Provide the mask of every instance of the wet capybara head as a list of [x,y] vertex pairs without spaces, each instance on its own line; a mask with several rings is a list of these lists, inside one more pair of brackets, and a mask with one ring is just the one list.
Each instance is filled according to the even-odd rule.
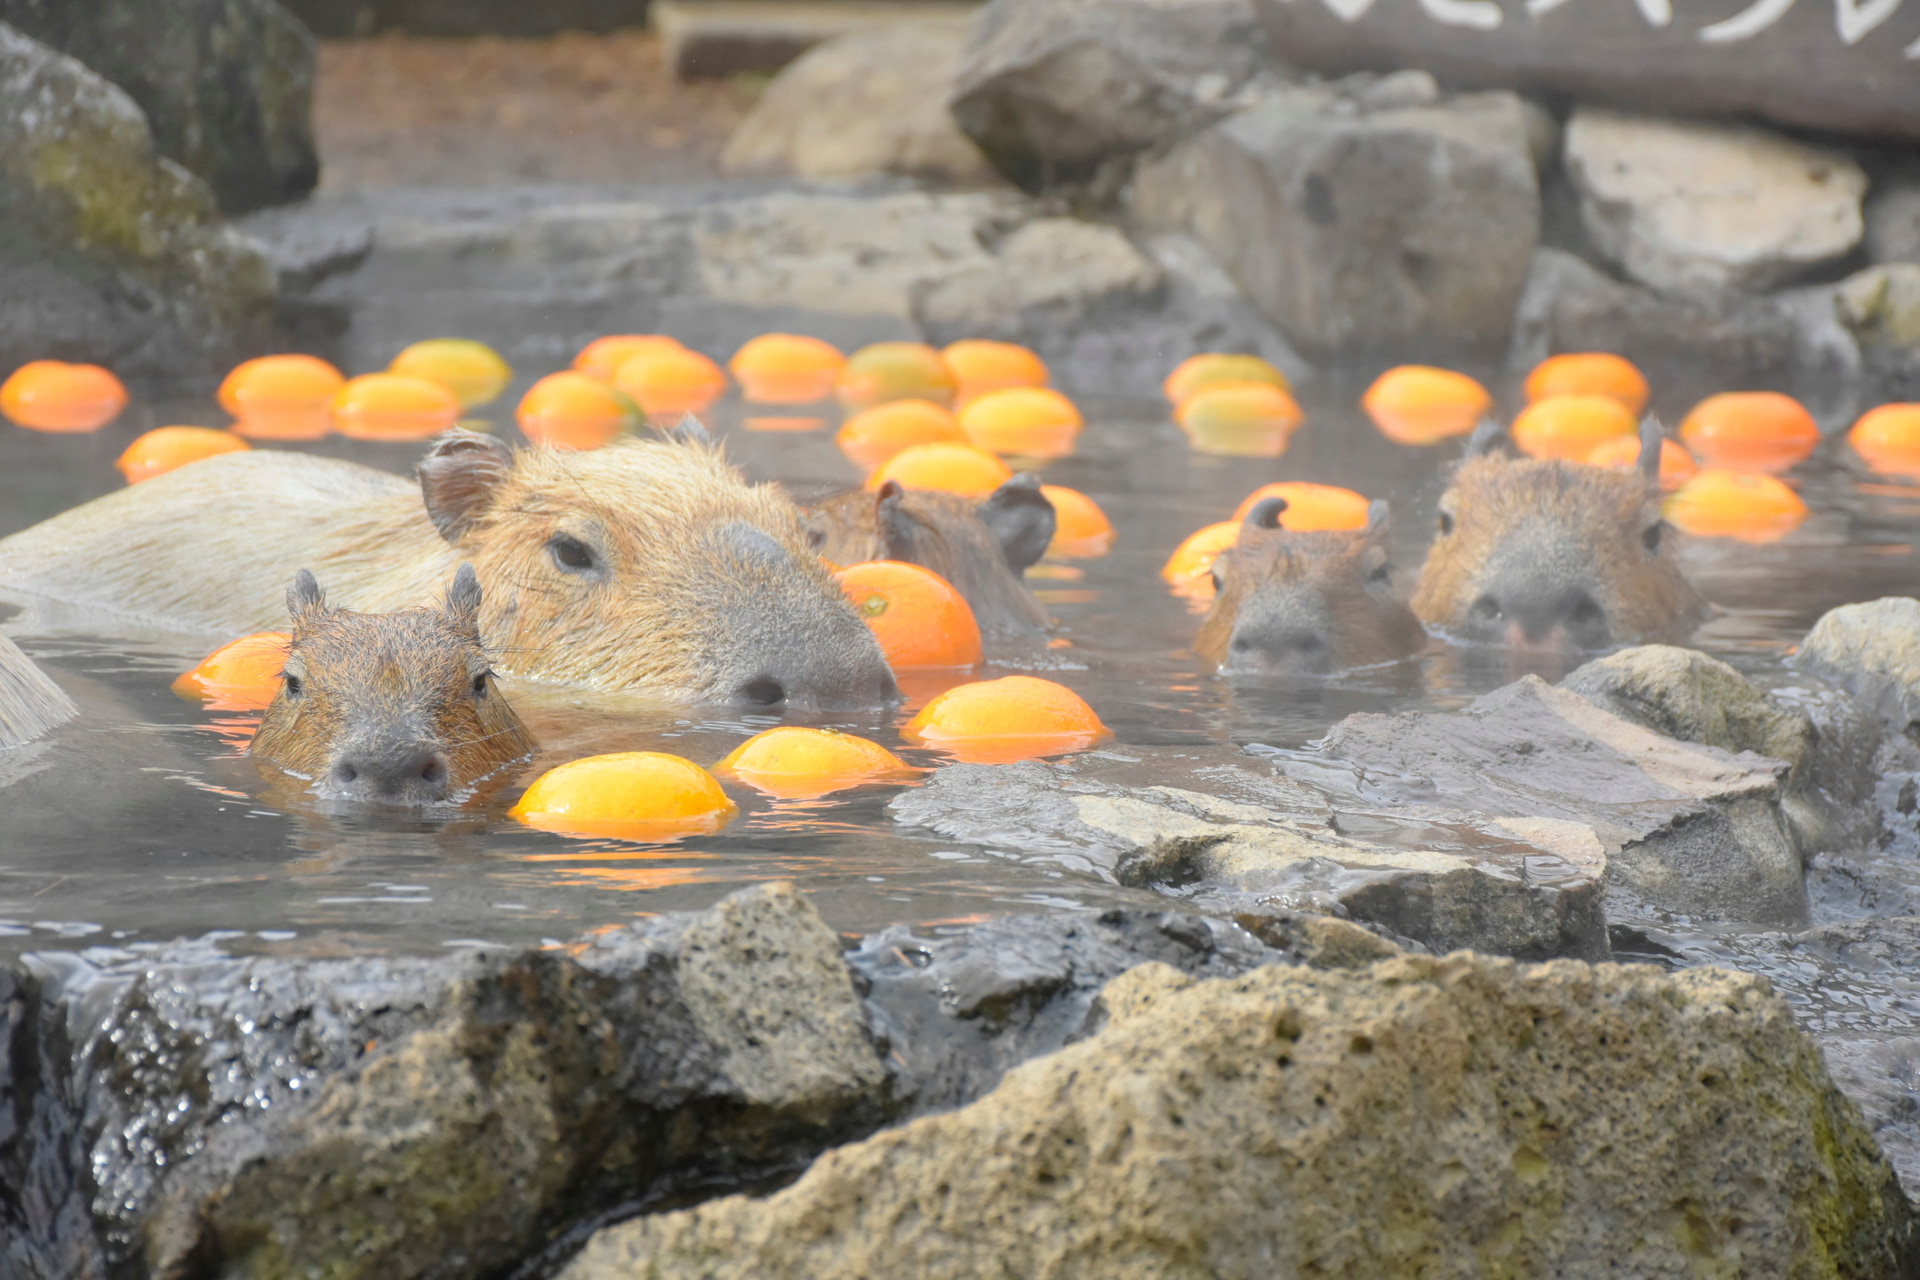
[[623,439],[588,453],[540,447],[515,451],[485,435],[455,429],[439,437],[417,469],[429,517],[456,552],[472,562],[488,589],[481,624],[509,672],[537,647],[542,677],[604,688],[647,686],[688,690],[704,700],[765,708],[844,709],[881,707],[897,699],[897,689],[877,642],[805,539],[798,509],[773,486],[747,484],[698,429],[663,440]]
[[1053,537],[1057,518],[1034,473],[1022,473],[981,501],[943,492],[905,489],[891,480],[874,492],[855,491],[814,504],[808,512],[807,533],[816,552],[841,565],[883,558],[917,564],[946,578],[967,600],[984,632],[994,636],[1033,636],[1047,628],[1047,617],[1020,580],[1025,570],[1040,559]]
[[369,615],[328,606],[315,578],[302,569],[287,594],[293,629],[280,690],[267,710],[249,752],[292,774],[310,779],[321,795],[379,804],[431,806],[458,802],[478,782],[533,750],[534,741],[494,684],[492,665],[478,628],[483,595],[471,565],[461,565],[442,608],[419,608]]
[[1661,430],[1651,418],[1642,427],[1640,468],[1630,473],[1559,460],[1515,459],[1497,452],[1498,432],[1489,425],[1477,433],[1440,503],[1437,535],[1419,577],[1411,605],[1423,621],[1467,641],[1549,651],[1597,650],[1654,639],[1681,638],[1701,620],[1706,605],[1673,560],[1670,532],[1659,506],[1658,473]]
[[1399,593],[1386,544],[1389,522],[1387,503],[1373,502],[1366,527],[1354,530],[1295,532],[1280,527],[1285,500],[1265,498],[1247,513],[1236,545],[1221,554],[1214,564],[1216,595],[1194,646],[1198,655],[1227,673],[1318,674],[1394,661],[1413,654],[1425,638],[1420,624]]

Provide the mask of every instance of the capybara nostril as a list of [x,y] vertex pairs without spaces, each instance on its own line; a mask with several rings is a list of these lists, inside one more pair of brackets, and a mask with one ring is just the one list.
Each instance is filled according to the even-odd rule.
[[405,804],[433,803],[447,799],[449,774],[446,759],[435,746],[423,742],[376,746],[349,754],[337,761],[329,772],[327,790],[353,800]]
[[1469,611],[1469,623],[1476,625],[1488,625],[1500,622],[1505,614],[1499,601],[1490,594],[1482,594],[1474,602]]
[[745,682],[738,691],[738,701],[747,704],[761,706],[775,706],[787,700],[787,692],[785,686],[778,678],[770,675],[762,675]]

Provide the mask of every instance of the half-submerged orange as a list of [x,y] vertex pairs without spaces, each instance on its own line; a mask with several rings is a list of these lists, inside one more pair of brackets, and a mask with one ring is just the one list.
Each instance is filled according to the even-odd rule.
[[956,391],[956,378],[937,350],[927,344],[903,341],[873,343],[853,353],[838,378],[836,392],[842,404],[851,409],[862,409],[896,399],[925,399],[941,405],[952,405]]
[[335,426],[342,435],[361,440],[410,440],[431,437],[452,427],[459,418],[461,406],[455,394],[439,383],[406,374],[380,373],[355,377],[337,392],[332,406]]
[[1799,526],[1809,514],[1805,503],[1790,487],[1772,475],[1711,468],[1700,471],[1666,500],[1665,515],[1674,526],[1689,534],[1710,537],[1725,537],[1752,543],[1774,542]]
[[1401,365],[1383,372],[1362,396],[1362,407],[1382,433],[1398,444],[1429,445],[1451,437],[1471,433],[1492,406],[1492,398],[1484,386],[1470,376],[1449,369],[1416,365]]
[[891,668],[970,667],[981,661],[982,641],[976,619],[965,598],[946,579],[921,566],[903,562],[883,560],[856,563],[838,571],[836,576],[848,599],[873,632]]
[[20,366],[0,386],[0,413],[23,428],[50,433],[81,433],[95,431],[119,415],[129,401],[125,388],[111,371],[94,364],[73,364],[42,359]]
[[1371,504],[1366,497],[1348,488],[1308,482],[1277,482],[1262,486],[1251,493],[1237,507],[1232,518],[1234,523],[1243,521],[1256,504],[1269,497],[1279,497],[1288,504],[1279,517],[1280,528],[1301,532],[1361,528],[1366,526]]
[[220,405],[236,420],[232,430],[253,439],[295,440],[318,439],[333,430],[332,402],[347,380],[342,373],[327,361],[305,354],[283,354],[255,358],[236,366],[223,381],[217,394]]
[[719,831],[738,811],[714,777],[692,761],[668,753],[641,751],[590,756],[560,765],[537,778],[508,813],[528,826],[569,836],[659,841]]
[[243,636],[216,649],[191,670],[177,678],[170,687],[178,696],[205,702],[211,709],[240,711],[265,709],[278,692],[292,637],[286,633],[269,632]]
[[1780,392],[1726,392],[1708,397],[1690,411],[1680,426],[1678,437],[1707,468],[1773,473],[1787,470],[1809,456],[1820,441],[1820,433],[1814,418],[1799,401]]
[[1302,424],[1303,414],[1287,389],[1262,382],[1229,382],[1200,388],[1176,409],[1176,419],[1196,452],[1219,456],[1275,457],[1284,452],[1294,431]]
[[1043,361],[1028,348],[1012,343],[980,339],[963,339],[949,344],[940,350],[940,356],[955,380],[957,397],[962,401],[993,391],[1015,387],[1045,387],[1049,381],[1049,372]]
[[743,398],[750,403],[776,405],[809,404],[832,397],[840,372],[847,363],[845,355],[830,343],[810,336],[771,332],[748,340],[731,358],[727,367],[741,387]]
[[601,447],[639,423],[639,409],[625,393],[582,372],[564,371],[541,378],[524,395],[517,409],[517,420],[523,433],[536,443],[564,449],[587,450]]
[[1561,395],[1605,395],[1618,401],[1636,418],[1645,408],[1650,392],[1645,377],[1633,363],[1616,354],[1600,352],[1580,352],[1550,356],[1535,366],[1525,381],[1525,393],[1530,402]]
[[1077,490],[1061,486],[1043,484],[1040,490],[1054,508],[1056,523],[1055,532],[1045,554],[1058,559],[1087,559],[1105,556],[1111,551],[1116,535],[1113,525],[1103,510],[1093,500]]
[[937,490],[984,498],[1013,476],[1012,470],[995,455],[965,444],[941,442],[908,446],[886,461],[868,477],[866,488],[876,491],[891,479],[906,488]]
[[781,799],[811,799],[868,783],[906,781],[920,772],[883,747],[869,740],[833,730],[781,725],[749,738],[712,768],[715,774],[735,777],[759,790]]
[[959,411],[958,422],[968,441],[976,447],[997,454],[1050,459],[1070,455],[1084,422],[1080,411],[1067,397],[1048,387],[1017,387],[985,392],[966,403]]
[[855,413],[844,422],[836,436],[836,441],[844,454],[857,465],[868,469],[880,466],[896,454],[913,445],[938,442],[965,443],[966,439],[951,411],[931,401],[920,399],[893,400]]
[[1535,458],[1583,461],[1598,444],[1614,439],[1638,440],[1638,424],[1634,413],[1618,400],[1606,395],[1575,394],[1552,396],[1532,402],[1517,415],[1509,432],[1516,448]]
[[231,432],[194,426],[164,426],[144,433],[130,444],[114,464],[130,484],[137,484],[204,458],[224,453],[251,449],[247,441]]
[[966,762],[1001,763],[1086,749],[1112,735],[1091,707],[1075,692],[1055,682],[1028,676],[1009,676],[1000,679],[961,685],[932,698],[901,732],[908,740],[939,748]]

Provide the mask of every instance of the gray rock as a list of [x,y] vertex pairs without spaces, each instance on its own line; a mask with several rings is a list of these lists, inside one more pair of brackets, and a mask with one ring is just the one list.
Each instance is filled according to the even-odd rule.
[[1367,791],[1427,812],[1503,815],[1502,823],[1549,820],[1575,825],[1605,869],[1608,917],[1614,921],[1651,912],[1766,924],[1797,923],[1807,918],[1801,853],[1782,805],[1785,763],[1669,739],[1609,713],[1580,696],[1529,676],[1452,713],[1358,714],[1339,722],[1318,745],[1323,755],[1365,775]]
[[17,747],[40,737],[76,716],[79,712],[71,699],[25,655],[10,638],[0,633],[0,750]]
[[1132,186],[1132,209],[1147,227],[1190,230],[1288,339],[1311,357],[1329,353],[1502,349],[1539,234],[1539,192],[1530,147],[1529,111],[1513,94],[1484,94],[1422,102],[1432,83],[1418,76],[1270,89],[1254,103],[1141,164]]
[[155,156],[145,117],[126,94],[73,60],[0,24],[0,296],[0,368],[39,358],[82,359],[108,364],[124,377],[177,377],[227,367],[273,319],[274,276],[260,248],[223,223],[206,186],[175,163]]
[[1864,204],[1865,243],[1869,257],[1876,263],[1920,263],[1920,174],[1905,172],[1883,181],[1877,179]]
[[1595,246],[1630,277],[1665,292],[1701,297],[1772,288],[1851,252],[1863,236],[1861,204],[1868,183],[1864,172],[1850,158],[1752,127],[1657,119],[1582,106],[1574,112],[1564,134],[1564,168],[1579,197],[1582,221]]
[[946,107],[946,97],[966,39],[963,25],[905,21],[843,36],[815,46],[776,76],[729,139],[720,161],[727,172],[737,174],[784,174],[816,179],[854,178],[876,174],[898,174],[955,186],[992,186],[1003,181],[970,138],[959,131]]
[[1833,680],[1872,707],[1893,730],[1920,744],[1920,600],[1892,596],[1874,601],[1837,607],[1821,617],[1803,640],[1793,661],[1799,666]]
[[1914,1263],[1913,1212],[1855,1109],[1832,1085],[1817,1047],[1760,977],[1708,969],[1665,975],[1644,966],[1526,965],[1479,956],[1398,957],[1349,974],[1269,966],[1235,979],[1201,982],[1162,965],[1138,966],[1106,988],[1107,1025],[1091,1038],[1016,1069],[984,1100],[828,1153],[791,1186],[766,1198],[734,1196],[605,1228],[561,1274],[562,1280],[765,1277],[1178,1276],[1616,1276],[1901,1274]]
[[1883,381],[1910,394],[1914,382],[1920,379],[1920,262],[1893,262],[1869,267],[1841,281],[1824,294],[1837,321],[1859,346],[1864,366]]
[[1230,110],[1239,91],[1270,63],[1248,0],[993,0],[978,10],[951,98],[953,117],[1006,176],[1028,190],[1090,182],[1104,167],[1183,134]]
[[316,50],[312,35],[274,0],[0,0],[0,20],[72,57],[124,90],[146,112],[157,150],[208,183],[224,210],[236,212],[297,199],[315,186],[320,168],[310,121]]

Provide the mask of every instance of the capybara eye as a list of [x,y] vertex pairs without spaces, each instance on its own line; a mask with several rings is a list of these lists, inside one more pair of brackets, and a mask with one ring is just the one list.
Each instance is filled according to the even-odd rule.
[[781,681],[771,675],[763,675],[750,680],[740,687],[739,698],[744,703],[762,706],[774,706],[786,700],[786,691]]
[[1392,574],[1392,565],[1383,564],[1370,572],[1367,579],[1371,583],[1386,584],[1391,582]]
[[550,554],[559,567],[570,572],[584,572],[593,570],[596,566],[596,559],[591,549],[579,540],[564,534],[554,535],[549,544]]
[[1645,529],[1642,535],[1643,545],[1650,554],[1657,554],[1661,545],[1665,521],[1656,521]]
[[471,688],[473,696],[477,699],[484,698],[488,695],[490,672],[482,672],[474,677]]
[[289,697],[301,697],[304,691],[304,682],[299,676],[286,672],[283,676],[284,690]]
[[1449,535],[1453,532],[1455,524],[1454,517],[1446,511],[1441,511],[1438,516],[1438,525],[1439,533],[1443,536]]
[[809,527],[806,531],[806,536],[810,546],[817,551],[825,545],[827,538],[825,530],[815,527]]

